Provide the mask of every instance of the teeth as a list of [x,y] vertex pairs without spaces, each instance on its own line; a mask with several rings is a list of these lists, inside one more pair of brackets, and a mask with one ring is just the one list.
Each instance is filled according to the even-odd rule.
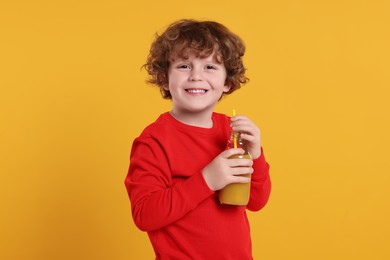
[[196,93],[196,94],[200,93],[204,93],[207,91],[204,89],[187,89],[186,91],[190,93]]

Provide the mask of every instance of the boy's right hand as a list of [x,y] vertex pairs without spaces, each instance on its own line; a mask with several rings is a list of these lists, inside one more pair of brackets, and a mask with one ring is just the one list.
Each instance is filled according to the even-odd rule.
[[202,174],[206,182],[210,189],[214,191],[219,190],[223,188],[227,185],[233,183],[248,183],[251,179],[247,177],[239,175],[254,173],[252,168],[253,162],[251,159],[230,159],[228,158],[236,154],[244,154],[244,150],[240,148],[233,148],[224,151],[220,154],[202,170]]

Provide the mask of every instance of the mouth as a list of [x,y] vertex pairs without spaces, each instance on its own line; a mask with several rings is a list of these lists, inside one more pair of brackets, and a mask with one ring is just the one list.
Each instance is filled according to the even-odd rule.
[[188,88],[190,89],[185,89],[186,92],[192,94],[203,94],[207,92],[209,90],[197,88]]

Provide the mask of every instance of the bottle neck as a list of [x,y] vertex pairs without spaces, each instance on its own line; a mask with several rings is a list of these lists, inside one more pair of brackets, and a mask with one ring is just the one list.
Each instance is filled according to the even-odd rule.
[[233,132],[232,130],[230,138],[228,142],[227,147],[228,149],[233,148],[241,148],[245,150],[245,154],[249,154],[247,148],[246,141],[241,138],[241,133],[239,132]]

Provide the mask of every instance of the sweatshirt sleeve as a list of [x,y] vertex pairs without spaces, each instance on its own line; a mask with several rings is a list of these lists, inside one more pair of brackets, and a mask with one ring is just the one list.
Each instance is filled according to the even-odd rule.
[[214,192],[209,189],[201,173],[197,172],[193,174],[187,180],[176,182],[172,182],[171,174],[169,164],[163,149],[153,138],[149,137],[145,138],[138,138],[134,141],[131,153],[129,170],[125,181],[125,185],[131,202],[132,214],[135,223],[138,228],[144,231],[150,231],[161,228],[170,224],[181,218],[197,206],[201,202],[213,194]]
[[261,149],[262,151],[261,156],[253,161],[254,163],[253,165],[254,171],[252,175],[251,184],[250,199],[246,209],[253,211],[258,211],[264,207],[267,203],[270,195],[271,189],[271,182],[269,172],[269,165],[266,161],[264,155],[262,147]]

